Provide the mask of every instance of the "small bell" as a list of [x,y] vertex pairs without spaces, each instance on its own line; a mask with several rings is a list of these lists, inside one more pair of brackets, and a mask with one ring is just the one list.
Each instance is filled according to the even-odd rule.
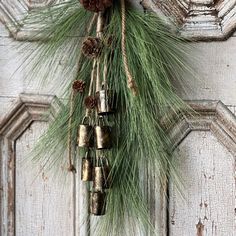
[[82,162],[81,179],[83,181],[91,181],[93,180],[92,176],[93,178],[93,167],[92,158],[88,156],[88,152],[87,152],[85,157],[83,157]]
[[91,213],[98,216],[103,215],[105,214],[106,208],[106,193],[101,191],[93,191],[95,192],[90,192],[90,213]]
[[98,191],[100,191],[104,189],[105,183],[105,178],[103,168],[99,166],[95,166],[94,168],[93,183],[93,188]]
[[[79,125],[78,134],[78,146],[81,147],[93,147],[94,143],[93,141],[94,135],[93,127],[90,123],[90,118],[88,117],[84,117],[84,118],[81,125]],[[88,119],[88,123],[87,121]]]
[[[103,124],[102,125],[100,121],[99,124],[95,126],[96,145],[96,147],[98,150],[101,149],[110,149],[112,145],[111,138],[111,127]],[[101,118],[100,116],[99,121],[103,120],[102,116]]]
[[[94,167],[93,176],[93,188],[97,191],[101,191],[101,190],[110,188],[110,169],[108,161],[106,158],[103,158],[103,160],[102,159],[101,162],[100,166],[98,165]],[[105,160],[105,163],[102,162]]]
[[105,89],[103,87],[103,89],[97,92],[96,91],[97,107],[97,111],[98,115],[106,115],[114,113],[116,109],[116,94],[113,90]]

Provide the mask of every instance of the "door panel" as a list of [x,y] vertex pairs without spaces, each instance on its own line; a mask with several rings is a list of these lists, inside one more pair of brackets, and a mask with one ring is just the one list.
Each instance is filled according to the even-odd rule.
[[39,236],[44,235],[72,235],[74,218],[73,211],[73,191],[69,176],[65,179],[61,177],[61,181],[49,172],[42,171],[42,164],[33,163],[29,158],[29,154],[39,137],[47,127],[47,123],[38,121],[39,122],[33,122],[27,130],[16,140],[15,169],[15,226],[16,236],[30,236],[35,235]]
[[[175,127],[170,131],[171,137],[175,138],[176,158],[183,181],[184,187],[183,192],[186,199],[182,199],[172,182],[169,187],[170,202],[167,206],[155,176],[147,176],[150,185],[146,188],[150,196],[151,216],[161,235],[182,236],[234,236],[236,231],[236,193],[235,178],[236,136],[235,108],[236,104],[236,38],[233,34],[227,41],[203,42],[194,43],[195,50],[189,55],[197,74],[200,79],[186,78],[189,89],[186,96],[179,88],[179,95],[190,102],[200,115],[194,118],[190,118],[186,121],[179,121],[181,132]],[[55,179],[53,175],[43,172],[39,173],[41,166],[30,162],[27,158],[30,151],[40,135],[47,127],[49,120],[45,120],[42,115],[50,107],[55,105],[50,95],[57,95],[62,102],[59,89],[55,89],[61,79],[59,71],[49,85],[39,89],[37,83],[28,84],[25,78],[29,72],[25,70],[16,71],[17,67],[23,63],[23,57],[15,50],[20,43],[16,40],[25,41],[32,32],[19,25],[15,25],[16,21],[25,13],[35,7],[56,2],[52,0],[43,1],[14,0],[10,1],[1,1],[0,6],[0,25],[0,163],[1,185],[0,218],[1,236],[25,236],[36,235],[49,236],[53,235],[64,236],[84,236],[89,235],[89,228],[90,218],[87,214],[88,197],[86,189],[80,180],[79,165],[77,175],[73,178],[68,176],[63,180]],[[227,39],[235,28],[235,16],[236,4],[234,0],[210,1],[206,0],[194,1],[179,0],[177,1],[166,1],[166,6],[160,10],[165,14],[174,13],[174,17],[182,27],[180,32],[187,37],[202,40]],[[161,1],[143,0],[142,4],[160,13],[158,6]],[[37,94],[47,94],[47,96],[41,96]],[[147,236],[146,232],[139,235]],[[95,221],[93,216],[91,222]]]
[[194,235],[210,235],[231,236],[235,235],[236,229],[236,225],[235,208],[236,204],[235,161],[234,157],[217,139],[210,131],[194,131],[189,134],[179,146],[176,154],[180,173],[184,183],[184,189],[183,194],[185,199],[184,200],[172,184],[170,189],[169,224],[170,235],[179,235],[183,236]]

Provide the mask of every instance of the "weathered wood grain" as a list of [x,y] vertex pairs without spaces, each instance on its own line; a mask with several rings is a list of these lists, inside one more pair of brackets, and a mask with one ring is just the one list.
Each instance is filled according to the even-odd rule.
[[[152,220],[160,231],[160,235],[168,235],[179,236],[190,236],[194,235],[203,236],[233,236],[236,230],[235,221],[236,196],[235,187],[235,162],[234,158],[235,128],[233,120],[236,113],[236,81],[235,77],[236,65],[236,38],[232,37],[225,42],[203,42],[194,44],[196,50],[191,52],[190,56],[199,78],[185,78],[190,88],[187,95],[178,90],[181,97],[187,100],[195,100],[200,116],[181,123],[182,127],[185,131],[185,135],[177,134],[179,140],[176,154],[180,172],[183,177],[185,202],[176,191],[175,187],[171,183],[169,188],[170,198],[170,206],[166,205],[158,183],[154,176],[148,176],[151,184],[147,190],[150,195],[150,201]],[[55,91],[55,87],[60,77],[55,77],[48,86],[41,88],[35,83],[28,84],[25,78],[28,72],[24,70],[11,75],[22,62],[23,58],[16,50],[19,44],[11,38],[26,39],[27,35],[22,27],[17,31],[13,28],[9,38],[9,32],[0,24],[0,124],[6,124],[6,117],[10,114],[16,121],[8,125],[4,125],[4,131],[1,136],[0,150],[1,180],[1,215],[0,219],[1,235],[40,235],[44,236],[59,235],[69,235],[84,236],[88,235],[89,224],[83,224],[86,220],[90,220],[87,214],[87,193],[85,187],[80,181],[80,174],[68,179],[65,184],[69,186],[69,196],[65,196],[65,188],[60,189],[60,184],[53,182],[53,178],[46,174],[34,175],[41,167],[30,164],[30,170],[25,172],[24,160],[28,152],[46,124],[40,118],[42,109],[47,109],[52,100],[45,100],[35,94],[55,94],[60,97],[60,91]],[[182,33],[188,37],[203,40],[227,38],[235,28],[235,1],[222,0],[218,1],[204,0],[194,1],[182,0],[174,0],[172,6],[165,0],[165,8],[159,9],[156,5],[158,1],[151,0],[142,1],[154,4],[152,8],[160,14],[168,14],[169,9],[175,9],[175,17],[182,26]],[[21,102],[29,109],[18,116],[20,110],[15,110],[16,104],[19,100],[19,93],[32,93],[34,96],[21,96]],[[43,1],[33,1],[21,0],[22,5],[25,10],[29,9],[29,4]],[[12,0],[9,5],[15,19],[14,15],[20,9],[14,9],[16,0]],[[211,104],[201,100],[214,100]],[[231,113],[224,108],[226,104]],[[127,223],[127,232],[131,230]],[[139,235],[147,236],[146,232]],[[31,125],[33,120],[39,120]],[[164,210],[169,207],[169,213]],[[220,99],[221,105],[217,108]],[[12,21],[7,19],[8,23]]]
[[142,0],[141,3],[145,9],[153,11],[159,13],[160,10],[167,16],[172,18],[179,26],[181,35],[187,38],[194,40],[223,40],[228,38],[235,31],[236,25],[236,4],[235,0],[222,0],[218,1],[206,0],[201,1],[197,0],[164,0],[166,1],[158,0]]
[[184,182],[184,187],[183,192],[185,200],[178,194],[173,184],[170,189],[169,224],[170,235],[177,236],[177,235],[186,236],[194,235],[201,236],[217,235],[224,236],[234,236],[236,231],[235,210],[236,201],[235,198],[236,193],[235,176],[235,158],[225,147],[221,145],[213,134],[207,131],[190,132],[188,137],[181,143],[176,153],[177,158],[179,165],[179,171]]
[[[210,40],[215,39],[220,40],[228,38],[235,30],[236,16],[236,4],[234,0],[209,1],[207,0],[202,1],[194,0],[168,0],[164,1],[160,0],[142,0],[141,3],[144,9],[150,9],[159,14],[164,14],[173,18],[180,26],[182,35],[188,38],[196,40]],[[10,36],[17,40],[23,41],[26,40],[32,40],[32,36],[37,29],[37,26],[29,28],[25,27],[23,20],[32,9],[60,2],[60,0],[51,0],[33,1],[23,0],[19,1],[15,0],[9,1],[0,1],[0,21],[4,23],[9,32]],[[138,2],[133,0],[128,0],[136,7],[140,8]],[[41,36],[39,35],[33,39],[36,40]]]
[[[25,185],[29,181],[33,181],[33,174],[36,178],[40,166],[34,170],[32,162],[28,167],[20,165],[21,161],[26,158],[27,150],[32,149],[33,142],[35,142],[38,138],[43,129],[42,121],[44,123],[50,119],[57,113],[59,104],[58,104],[57,100],[54,101],[52,96],[26,95],[21,95],[14,103],[14,107],[5,114],[0,123],[0,142],[1,146],[0,151],[1,168],[0,170],[1,196],[0,225],[1,235],[26,235],[32,235],[32,230],[35,230],[28,225],[20,227],[22,221],[27,219],[26,215],[32,214],[26,211],[32,207],[31,196],[28,192]],[[43,178],[36,183],[44,186],[46,191],[45,194],[48,195],[48,202],[39,195],[40,186],[36,185],[32,194],[35,198],[39,197],[38,202],[41,211],[45,205],[47,209],[50,205],[54,208],[47,216],[50,222],[52,217],[56,217],[57,213],[67,216],[65,220],[70,216],[70,226],[68,222],[68,232],[74,233],[74,214],[72,214],[74,207],[74,201],[72,201],[74,194],[74,184],[71,180],[64,177],[62,182],[57,182],[47,175],[47,181]],[[35,121],[41,121],[40,125],[36,126],[38,128],[32,132],[35,138],[28,137],[28,135],[24,136],[28,129]],[[53,197],[57,197],[59,205],[62,204],[62,211],[67,210],[61,214],[58,205],[53,207],[51,196]],[[47,117],[44,113],[52,107],[51,113]],[[63,199],[63,193],[67,200],[62,203],[60,199]],[[27,207],[23,204],[29,200]],[[45,219],[41,219],[41,226],[42,224]],[[56,205],[56,199],[52,200]],[[65,188],[63,186],[67,186],[69,190]],[[19,208],[19,214],[16,214]],[[30,171],[26,170],[30,167]],[[26,186],[30,189],[30,185]],[[18,139],[20,143],[18,146]],[[62,185],[66,183],[68,185]],[[50,235],[48,232],[46,235]]]
[[226,41],[220,42],[200,42],[193,44],[194,48],[189,53],[189,59],[193,68],[194,68],[196,77],[195,78],[190,76],[186,77],[185,79],[188,89],[185,93],[178,89],[180,96],[186,100],[221,100],[224,104],[229,105],[236,105],[236,97],[235,93],[236,89],[236,81],[235,77],[236,65],[236,40],[234,36]]
[[16,0],[4,1],[4,0],[0,2],[0,22],[2,22],[8,30],[9,31],[9,35],[15,39],[20,41],[30,39],[32,38],[32,36],[37,29],[37,26],[30,29],[24,28],[24,24],[23,22],[24,18],[28,15],[31,10],[37,8],[42,7],[60,2],[60,0],[43,0],[39,1],[35,0],[22,0],[20,1]]
[[40,163],[35,163],[31,160],[26,160],[29,159],[29,154],[39,137],[48,126],[45,122],[33,122],[30,126],[16,141],[15,156],[15,231],[17,236],[48,235],[57,235],[66,236],[73,235],[73,224],[74,220],[73,209],[74,208],[73,197],[74,192],[72,186],[73,182],[69,181],[72,176],[68,175],[66,178],[58,179],[49,172],[42,171],[42,167]]

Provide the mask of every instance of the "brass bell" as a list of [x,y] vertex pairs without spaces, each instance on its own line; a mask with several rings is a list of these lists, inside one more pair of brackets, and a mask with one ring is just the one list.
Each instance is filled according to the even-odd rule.
[[94,168],[93,179],[93,188],[98,191],[100,191],[104,189],[105,183],[105,178],[103,168],[99,166],[95,166]]
[[100,215],[104,215],[106,210],[106,193],[101,191],[93,191],[95,192],[90,192],[90,212],[95,215],[99,216]]
[[[111,127],[103,124],[100,121],[99,124],[95,126],[96,145],[96,148],[99,149],[110,149],[112,145],[111,138]],[[100,116],[99,120],[103,120],[102,116],[101,118]]]
[[98,191],[102,191],[101,190],[110,188],[110,169],[108,161],[105,157],[104,160],[107,162],[103,163],[103,160],[101,160],[101,164],[100,166],[98,165],[94,167],[93,176],[93,188]]
[[93,165],[92,158],[90,157],[88,157],[88,152],[87,152],[85,157],[82,158],[81,176],[81,180],[84,181],[92,181],[93,179]]
[[90,123],[90,118],[86,116],[87,117],[84,117],[81,125],[79,125],[78,134],[78,146],[81,147],[93,147],[94,143],[94,139],[93,141],[94,135],[93,127]]
[[116,93],[112,90],[107,89],[103,88],[103,89],[97,92],[96,91],[97,107],[97,111],[98,115],[106,115],[114,113],[116,109]]

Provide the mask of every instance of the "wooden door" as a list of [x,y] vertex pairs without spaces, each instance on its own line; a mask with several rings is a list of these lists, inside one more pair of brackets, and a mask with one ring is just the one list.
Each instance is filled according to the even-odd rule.
[[[166,206],[157,188],[150,191],[154,211],[152,214],[161,235],[182,236],[236,236],[236,166],[235,161],[236,149],[236,37],[233,33],[236,27],[236,4],[234,0],[186,0],[170,1],[142,0],[143,8],[155,10],[157,14],[170,15],[176,20],[182,29],[181,33],[187,37],[197,40],[195,44],[196,51],[190,57],[197,58],[194,66],[199,73],[201,80],[188,80],[190,90],[187,98],[179,91],[180,95],[190,103],[193,108],[197,110],[199,115],[190,119],[176,122],[176,126],[181,127],[181,134],[173,127],[170,133],[175,139],[176,143],[175,151],[176,157],[185,186],[185,200],[177,193],[175,188],[170,182],[168,189],[170,200],[166,211]],[[52,84],[46,88],[39,89],[36,84],[29,84],[25,81],[26,71],[22,70],[14,73],[22,62],[22,56],[17,52],[16,48],[20,41],[26,41],[30,31],[17,23],[24,13],[35,7],[54,2],[42,0],[13,0],[9,1],[0,1],[0,136],[0,178],[1,206],[0,220],[1,236],[30,236],[34,235],[47,236],[88,235],[86,225],[82,225],[82,204],[86,202],[86,197],[80,198],[82,190],[78,176],[73,177],[69,175],[61,181],[46,173],[40,172],[41,166],[36,166],[27,160],[28,154],[39,137],[47,127],[50,116],[46,118],[42,115],[51,107],[58,110],[58,101],[63,100]]]

